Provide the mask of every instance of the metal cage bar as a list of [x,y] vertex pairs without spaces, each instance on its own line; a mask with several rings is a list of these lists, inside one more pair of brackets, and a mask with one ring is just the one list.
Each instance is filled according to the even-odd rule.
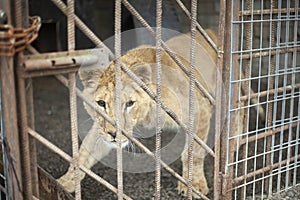
[[161,142],[162,122],[162,118],[161,97],[161,78],[162,74],[161,57],[161,53],[162,29],[162,5],[163,1],[161,0],[157,0],[156,3],[156,33],[155,31],[156,37],[156,70],[156,84],[157,82],[156,93],[158,102],[156,108],[156,131],[155,152],[155,199],[157,200],[161,198],[161,162],[160,164],[161,156]]
[[118,198],[119,200],[123,199],[123,178],[122,151],[121,134],[122,136],[121,127],[121,118],[122,114],[121,111],[122,107],[121,102],[122,95],[121,92],[122,88],[121,71],[121,60],[120,62],[121,54],[121,0],[116,0],[115,3],[115,52],[116,62],[115,73],[116,71],[115,80],[116,83],[115,88],[116,99],[115,106],[116,119],[117,138],[116,136],[117,142],[117,171],[118,193]]

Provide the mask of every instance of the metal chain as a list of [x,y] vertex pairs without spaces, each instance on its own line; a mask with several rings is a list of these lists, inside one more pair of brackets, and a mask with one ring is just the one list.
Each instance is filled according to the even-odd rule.
[[121,123],[121,91],[122,87],[121,76],[121,65],[120,61],[121,53],[121,0],[116,0],[115,3],[115,53],[116,59],[115,72],[116,70],[115,79],[116,84],[115,87],[115,105],[116,127],[117,131],[116,138],[118,147],[117,150],[117,172],[118,192],[118,198],[119,200],[123,199],[123,181],[122,150],[122,143],[121,138],[122,140]]
[[156,111],[156,137],[155,158],[155,190],[155,199],[158,200],[160,199],[161,183],[161,166],[160,162],[161,158],[161,131],[162,127],[161,120],[162,111],[161,104],[161,76],[162,72],[161,65],[161,36],[162,32],[161,28],[162,24],[162,0],[157,0],[156,4],[156,59],[156,94],[157,98]]
[[13,56],[17,53],[23,50],[37,38],[39,29],[40,29],[41,25],[41,21],[40,17],[36,16],[29,18],[30,24],[31,25],[27,28],[19,28],[21,27],[15,28],[9,24],[0,25],[0,56],[12,57]]

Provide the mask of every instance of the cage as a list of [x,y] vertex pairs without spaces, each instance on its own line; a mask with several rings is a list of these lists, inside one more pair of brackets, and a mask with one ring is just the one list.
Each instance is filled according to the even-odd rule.
[[[2,159],[0,171],[1,199],[180,199],[200,197],[204,199],[261,199],[300,198],[299,179],[299,128],[300,124],[299,93],[299,0],[229,0],[225,1],[191,0],[143,0],[90,1],[32,0],[5,0],[0,3],[0,105]],[[148,137],[149,130],[136,126],[132,134],[122,126],[122,109],[129,109],[136,101],[128,101],[123,106],[124,74],[154,102],[156,125]],[[134,73],[123,58],[127,51],[139,46],[152,44],[155,88],[145,84],[147,71],[143,71],[141,78]],[[113,107],[115,114],[111,114],[105,107],[108,102],[90,97],[86,92],[96,83],[90,77],[101,78],[97,70],[106,71],[110,62],[115,63],[115,76],[112,82],[115,96]],[[106,143],[97,143],[100,134],[104,135],[105,129],[96,131],[94,135],[90,133],[96,120],[89,109],[105,119],[102,127],[116,127],[108,134],[115,139],[115,147],[95,165],[99,152],[107,152],[103,147]],[[164,90],[176,87],[171,93],[178,96],[180,92],[176,83],[164,85],[165,78],[186,76],[186,99],[168,103],[164,97]],[[208,138],[197,135],[195,128],[207,122],[193,116],[201,110],[200,117],[205,115],[204,109],[199,109],[198,100],[199,94],[212,109]],[[192,173],[199,168],[196,151],[206,155],[203,165],[209,191],[204,187],[197,187],[193,180],[198,180],[202,173]],[[68,171],[72,171],[72,189],[69,193],[57,180]],[[174,131],[161,131],[165,113],[179,128]],[[166,56],[169,63],[176,65],[181,76],[170,77],[174,70],[165,70]],[[178,53],[169,48],[177,45],[175,38],[183,35],[190,36],[183,42],[179,43]],[[171,154],[165,154],[165,149],[177,136],[179,141],[188,141],[171,145]],[[189,120],[185,122],[175,110],[177,105]],[[186,187],[185,195],[178,193],[178,183]],[[126,148],[122,147],[121,139],[126,137],[129,144]],[[84,147],[91,150],[93,144],[98,152],[84,151]],[[83,162],[83,152],[88,153],[87,161]],[[142,161],[139,166],[133,161],[141,157]],[[181,153],[186,162],[179,161]],[[211,71],[215,72],[213,78],[209,78]],[[198,78],[199,67],[203,70]],[[200,44],[196,37],[202,38]],[[185,52],[188,57],[182,58]]]

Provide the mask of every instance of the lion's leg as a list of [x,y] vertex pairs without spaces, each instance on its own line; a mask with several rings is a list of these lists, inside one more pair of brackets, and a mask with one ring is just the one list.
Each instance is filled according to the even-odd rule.
[[[204,172],[204,163],[205,155],[206,153],[204,149],[199,146],[199,144],[194,143],[193,163],[193,187],[200,191],[205,195],[209,192],[209,187],[208,189],[207,183]],[[182,156],[182,171],[183,177],[186,181],[188,177],[188,158],[187,149]],[[178,191],[184,195],[186,195],[187,189],[187,187],[179,181],[178,182]],[[193,196],[196,197],[198,196]]]
[[[95,165],[99,160],[108,154],[111,149],[111,148],[107,146],[101,138],[99,134],[92,128],[84,139],[81,146],[80,145],[79,154],[79,166],[81,165],[89,169]],[[61,177],[57,180],[64,188],[66,191],[71,192],[69,193],[74,192],[75,188],[74,173],[74,166],[71,165],[68,169],[68,171]],[[79,179],[81,180],[85,177],[85,173],[80,170],[79,171]]]
[[[240,109],[236,111],[235,112],[235,117],[232,121],[231,127],[232,131],[230,134],[230,136],[234,138],[232,141],[231,145],[235,147],[235,149],[238,149],[240,147],[240,143],[242,139],[242,135],[244,127],[244,109]],[[237,107],[241,107],[245,106],[244,103],[238,103],[241,104]]]
[[[193,179],[192,183],[194,188],[200,191],[205,195],[209,192],[209,187],[208,189],[207,183],[204,172],[204,160],[207,153],[206,152],[198,143],[194,142],[193,161]],[[201,112],[200,123],[199,121],[200,127],[196,132],[196,134],[202,141],[206,142],[209,131],[211,114],[210,110],[206,110]],[[182,156],[182,167],[183,173],[182,171],[183,177],[186,181],[188,177],[188,156],[187,151],[186,149]],[[187,188],[185,185],[180,182],[178,182],[178,191],[184,194],[185,196],[187,192]],[[198,196],[194,194],[193,196],[198,199]]]

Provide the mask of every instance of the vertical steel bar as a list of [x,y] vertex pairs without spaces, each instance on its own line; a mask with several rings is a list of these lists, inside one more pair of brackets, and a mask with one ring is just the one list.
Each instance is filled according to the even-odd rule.
[[14,0],[14,17],[13,17],[15,24],[16,27],[23,28],[21,27],[27,28],[29,23],[28,20],[29,13],[28,6],[28,0]]
[[[283,80],[282,82],[284,90],[283,91],[283,96],[281,105],[281,109],[279,110],[281,114],[279,122],[282,124],[285,122],[286,106],[286,100],[287,92],[285,87],[287,83],[287,58],[287,54],[283,54],[283,60],[284,64],[279,61],[278,65],[279,65],[279,69],[277,70],[281,70],[283,69],[280,69],[281,65],[283,65],[284,68],[283,71],[284,71],[282,75],[281,75]],[[277,178],[277,190],[280,191],[282,186],[281,184],[281,180],[285,178],[283,178],[284,174],[284,170],[281,168],[278,169],[279,172]],[[287,27],[285,19],[282,24],[282,29],[278,30],[279,31],[284,33],[279,37],[280,41],[278,41],[277,45],[282,45],[280,44],[286,42],[286,39],[284,42],[284,37],[286,37],[286,33],[285,35],[283,30],[285,26],[286,29]],[[282,145],[283,145],[284,142],[285,134],[283,129],[281,129],[280,134],[279,144]],[[279,151],[279,161],[280,163],[283,159],[284,161],[284,155],[285,149],[282,149],[282,147]],[[281,2],[280,0],[280,4],[279,7],[282,8],[284,2],[285,1]],[[284,14],[281,16],[284,17]],[[280,77],[279,75],[279,79],[280,81]]]
[[[285,187],[286,189],[290,186],[289,185],[291,179],[290,166],[290,159],[288,158],[292,157],[291,155],[291,151],[292,131],[292,125],[289,126],[288,135],[288,145],[286,159],[287,157],[286,169],[287,167],[286,172]],[[291,64],[292,70],[291,85],[295,86],[295,74],[296,60],[297,59],[293,58],[291,63],[289,62],[290,58],[288,58],[289,56],[288,52],[286,55],[287,69]],[[294,104],[294,95],[295,91],[294,87],[293,87],[290,94],[291,94],[290,104],[290,108],[288,112],[289,112],[289,121],[293,121],[292,120],[294,113],[294,108],[293,110]],[[285,37],[286,41],[285,40],[286,46],[287,46],[290,41],[289,40],[291,39],[290,34],[290,30],[293,30],[293,24],[289,23],[291,22],[287,20],[286,25],[286,33]],[[290,12],[291,6],[291,2],[289,1],[287,1],[287,11],[286,15],[287,19],[290,19],[291,17]]]
[[[29,144],[31,148],[30,147],[31,167],[32,184],[33,186],[32,191],[34,196],[38,198],[39,198],[39,183],[38,176],[37,159],[37,155],[36,142],[34,138],[30,137],[29,138]],[[27,92],[26,90],[27,98],[28,118],[30,127],[33,128],[35,127],[34,112],[33,92],[33,83],[31,78],[30,78],[26,80],[27,87],[26,85]]]
[[[264,16],[262,12],[260,15],[260,27],[259,44],[259,48],[262,49],[264,44],[263,42],[264,40],[264,29],[263,22]],[[262,69],[262,56],[259,56],[259,60],[258,69],[259,67],[258,74],[258,88],[257,90],[259,94],[261,91],[262,81],[261,83]],[[255,131],[259,130],[259,110],[256,115],[256,126]],[[259,149],[258,146],[258,141],[256,136],[255,147],[255,153],[257,153]],[[254,171],[256,171],[257,167],[257,156],[255,156],[254,163]],[[263,178],[261,186],[261,191],[265,190],[264,189],[264,180]],[[261,1],[260,7],[261,5],[261,10],[264,10],[264,1]],[[256,184],[254,182],[252,192],[255,193],[256,188]],[[265,166],[264,160],[266,159],[263,159],[263,166]],[[261,194],[261,198],[263,198],[263,191]],[[259,95],[258,97],[258,103],[260,102]]]
[[[33,194],[32,192],[31,165],[30,152],[31,150],[29,145],[28,124],[27,114],[28,114],[27,110],[26,93],[26,85],[25,80],[23,77],[24,72],[21,64],[22,60],[23,53],[22,52],[17,55],[17,60],[16,67],[18,79],[18,100],[19,122],[20,131],[21,145],[21,151],[22,155],[21,162],[22,160],[23,183],[23,189],[24,189],[23,193],[25,199],[31,199]],[[28,0],[15,0],[14,3],[15,19],[15,23],[16,27],[24,28],[28,28]]]
[[80,200],[81,198],[81,193],[79,169],[79,162],[78,164],[79,156],[79,150],[78,133],[77,112],[77,104],[76,97],[77,99],[76,92],[76,78],[75,73],[70,73],[69,76],[69,93],[70,113],[71,129],[72,147],[73,157],[72,164],[74,167],[74,172],[75,192],[75,198],[76,200]]
[[[69,76],[69,94],[70,112],[71,130],[72,146],[73,162],[72,160],[74,167],[74,174],[75,194],[75,198],[76,200],[80,200],[81,198],[80,173],[79,164],[79,153],[78,130],[77,113],[76,80],[76,74],[74,73],[70,73]],[[71,51],[75,50],[75,29],[74,0],[68,0],[67,3],[67,19],[68,41],[68,50]]]
[[196,43],[195,39],[196,35],[197,10],[197,0],[192,0],[191,5],[191,39],[190,60],[190,72],[189,76],[190,80],[189,95],[189,116],[188,137],[188,168],[187,187],[188,185],[187,195],[188,199],[192,200],[193,195],[192,191],[193,175],[193,162],[194,140],[194,123],[195,115],[194,111],[195,105],[195,51]]
[[119,58],[120,60],[121,54],[121,0],[116,0],[115,3],[115,45],[116,67],[116,72],[115,79],[116,83],[115,88],[115,97],[116,97],[115,101],[116,125],[117,133],[116,137],[117,141],[117,172],[118,194],[118,198],[119,200],[123,199],[123,174],[122,155],[122,151],[121,136],[122,136],[120,124],[121,122],[121,90],[122,86],[121,77],[121,64]]
[[[294,23],[294,43],[295,47],[297,45],[298,37],[298,28],[299,24],[298,20],[295,20]],[[298,124],[296,130],[295,139],[297,140],[299,139],[299,135],[300,129],[299,131],[299,126],[300,106],[300,95],[297,96],[299,96],[298,100],[298,104],[297,109],[298,107]],[[295,185],[297,184],[297,166],[296,168],[295,166],[293,173],[293,180],[292,184]],[[295,16],[298,16],[298,9],[297,9],[299,6],[299,0],[296,0],[294,3],[295,12]],[[295,65],[294,66],[296,69],[297,55],[297,50],[295,49],[294,48],[293,57]],[[293,155],[298,155],[299,151],[299,145],[296,145],[295,148],[295,154]],[[297,156],[294,162],[296,166],[298,162],[298,157]],[[298,90],[299,92],[299,89]],[[299,169],[299,166],[298,167]]]
[[[279,77],[281,76],[275,76],[274,84],[275,92],[272,98],[274,99],[273,110],[272,112],[276,113],[272,116],[273,123],[271,124],[274,126],[276,122],[277,118],[276,114],[277,112],[278,101],[275,100],[278,98],[278,94],[277,90],[279,83]],[[276,40],[276,46],[279,46],[281,34],[281,21],[277,21]],[[274,61],[275,67],[275,74],[279,74],[279,66],[280,54],[277,53],[275,56],[275,63]],[[276,175],[271,175],[269,181],[268,191],[270,194],[273,190],[273,181],[276,181],[272,178]],[[279,6],[277,8],[271,4],[270,7],[270,19],[273,19],[273,9],[277,9],[280,7],[281,9],[281,1],[279,1],[277,6]],[[273,151],[270,156],[270,162],[272,165],[275,161],[275,153],[277,153]],[[266,127],[268,127],[268,120],[269,116],[268,108],[269,104],[267,104],[266,107],[266,112],[267,120],[265,124]],[[275,135],[273,135],[271,141],[271,146],[275,146],[276,139]],[[278,19],[281,19],[281,13],[280,11],[276,14]],[[270,33],[272,30],[272,23],[270,23]],[[270,94],[268,92],[267,97],[268,100],[270,95]],[[281,175],[277,173],[277,177]]]
[[235,62],[231,53],[232,47],[235,43],[235,39],[238,38],[238,33],[239,31],[234,28],[232,22],[235,18],[234,13],[236,13],[236,9],[239,8],[240,2],[232,0],[225,0],[224,2],[226,5],[225,17],[224,36],[224,62],[222,74],[222,78],[225,92],[229,96],[223,96],[225,106],[223,107],[226,118],[224,122],[224,127],[225,127],[222,131],[220,138],[220,170],[222,174],[221,187],[221,195],[220,199],[232,199],[232,171],[233,171],[232,167],[228,166],[233,160],[232,148],[235,149],[234,145],[230,144],[229,138],[230,136],[230,130],[232,114],[230,112],[232,102],[231,101],[231,95],[234,95],[234,90],[231,85],[232,73],[232,68],[233,62]]
[[240,37],[240,25],[236,26],[233,22],[239,20],[239,13],[241,2],[239,1],[232,0],[228,2],[227,8],[231,11],[228,12],[227,21],[228,24],[225,38],[231,38],[226,43],[226,61],[225,68],[223,72],[223,78],[225,86],[228,90],[227,103],[226,113],[227,118],[226,125],[226,135],[224,132],[224,140],[227,142],[223,144],[224,152],[226,152],[225,157],[224,175],[222,185],[222,199],[232,199],[232,195],[235,190],[231,191],[233,186],[232,183],[232,179],[234,175],[234,169],[235,165],[231,165],[234,163],[234,155],[239,153],[235,151],[238,151],[237,141],[230,138],[235,130],[236,123],[240,121],[235,119],[240,115],[235,111],[231,111],[232,108],[236,108],[238,105],[237,101],[240,88],[238,84],[233,84],[232,81],[234,80],[238,80],[240,71],[239,64],[239,59],[238,55],[233,55],[232,52],[239,47]]
[[[237,132],[242,135],[236,139],[235,149],[235,156],[234,177],[238,177],[237,176],[244,171],[243,165],[245,165],[245,161],[239,165],[239,160],[242,153],[245,152],[246,147],[245,143],[240,150],[239,139],[248,136],[242,136],[243,134],[245,135],[244,128],[245,118],[243,112],[246,109],[241,107],[245,104],[240,101],[240,97],[243,90],[243,84],[247,85],[241,80],[245,78],[243,75],[243,71],[245,67],[245,63],[243,59],[237,60],[236,61],[237,57],[233,57],[233,64],[236,63],[236,67],[233,66],[232,73],[234,73],[233,78],[239,82],[234,88],[234,93],[232,96],[232,107],[239,109],[235,112],[231,112],[233,113],[231,130],[234,130],[237,126]],[[236,50],[240,51],[238,56],[242,57],[244,49],[247,45],[245,45],[245,39],[246,35],[245,32],[246,28],[245,22],[244,15],[238,17],[236,13],[234,19],[242,23],[233,30],[239,29],[239,33],[235,34],[239,37],[238,42],[236,42]],[[234,13],[240,10],[243,12],[245,8],[245,2],[244,0],[240,2],[240,7],[235,8]],[[234,193],[234,199],[237,199],[239,190],[235,188]],[[243,192],[241,192],[239,196],[243,196]],[[230,154],[234,154],[233,150]],[[231,47],[235,49],[235,46]],[[242,170],[240,166],[240,165],[242,165]],[[247,141],[245,142],[247,145]]]
[[[33,138],[29,136],[29,144],[31,148],[30,147],[31,161],[31,170],[33,189],[33,194],[36,198],[40,198],[39,185],[38,169],[37,162],[37,155],[36,140]],[[28,85],[26,86],[27,92],[26,90],[27,95],[27,99],[28,115],[29,125],[31,128],[35,128],[35,123],[34,108],[33,89],[33,80],[30,78],[28,78],[26,84]]]
[[[272,90],[274,87],[274,76],[273,78],[275,68],[274,65],[274,56],[271,56],[271,52],[270,51],[269,61],[270,67],[269,65],[268,80],[268,90]],[[273,122],[272,123],[273,115],[273,105],[272,101],[275,97],[272,95],[268,95],[268,99],[267,97],[269,103],[267,105],[267,127],[271,127]],[[270,44],[269,42],[270,47],[274,47],[275,45],[275,22],[272,21],[270,24],[270,40],[269,38]],[[267,137],[266,140],[266,152],[270,152],[272,148],[272,144],[273,138],[271,137]],[[271,6],[270,22],[273,18],[272,11],[273,10],[275,9],[275,5],[277,1],[273,0],[271,0],[271,3],[270,8]],[[266,162],[266,166],[268,166],[272,165],[271,158],[271,154],[267,154],[265,164]],[[271,186],[270,180],[269,178],[265,180],[265,191],[270,191],[268,186]]]
[[6,152],[8,162],[6,171],[7,171],[6,177],[8,191],[7,196],[8,199],[23,199],[23,193],[22,195],[23,187],[22,182],[23,182],[21,159],[20,150],[19,131],[17,124],[17,105],[16,101],[15,80],[14,67],[13,58],[8,58],[0,57],[0,80],[2,104],[1,107],[3,113],[2,114],[3,126],[1,130],[3,135],[3,151]]
[[216,100],[215,123],[215,148],[214,171],[214,197],[213,195],[214,200],[218,200],[220,199],[221,187],[221,179],[220,172],[221,174],[220,167],[220,157],[221,153],[220,151],[221,145],[222,117],[222,113],[225,109],[224,106],[222,110],[222,104],[225,100],[223,96],[222,90],[223,86],[222,76],[224,60],[224,42],[225,38],[226,10],[226,0],[221,0],[220,3],[219,25],[218,40],[217,44],[218,56],[217,62],[216,87]]
[[[251,13],[250,17],[246,16],[246,20],[250,20],[250,23],[246,23],[245,28],[245,49],[250,51],[250,58],[245,61],[244,72],[244,77],[247,81],[242,82],[242,87],[245,94],[249,96],[250,94],[251,81],[249,81],[251,76],[252,60],[252,51],[251,53],[253,38],[252,39],[253,33],[253,1],[251,0],[247,0],[246,3],[246,9],[251,12]],[[246,103],[247,108],[244,108],[243,125],[243,133],[248,133],[249,130],[249,111],[250,99],[249,97]],[[248,149],[249,145],[247,141],[246,144],[243,147],[243,159],[244,159],[242,167],[243,169],[244,175],[246,175],[248,170]],[[247,182],[246,178],[244,181],[244,185],[241,190],[241,198],[245,199],[246,197],[246,180]],[[247,140],[248,139],[248,135],[249,134],[245,135],[246,139]],[[241,74],[244,71],[240,71]],[[243,38],[240,39],[243,40]]]
[[[2,144],[2,148],[4,155],[4,167],[6,186],[6,199],[23,199],[23,187],[21,183],[23,182],[22,171],[21,172],[22,166],[20,160],[21,160],[20,149],[19,130],[17,124],[17,112],[15,79],[14,66],[14,62],[13,58],[9,57],[0,57],[0,81],[1,103],[1,130],[3,139]],[[10,0],[5,0],[0,2],[0,7],[7,15],[7,23],[12,25],[13,21],[13,14]]]
[[161,75],[162,71],[161,66],[161,44],[162,34],[161,30],[162,22],[162,0],[157,0],[156,4],[156,84],[157,82],[156,89],[156,93],[158,102],[156,105],[156,137],[155,158],[155,164],[156,168],[155,173],[155,199],[158,200],[161,198],[160,192],[161,194],[161,162],[160,164],[161,156],[161,132],[162,128],[161,117],[162,113],[161,102]]
[[30,149],[29,142],[28,127],[27,112],[26,91],[25,81],[23,78],[23,74],[24,72],[22,66],[18,65],[17,67],[18,85],[18,101],[20,116],[19,120],[19,124],[21,132],[20,131],[21,137],[22,155],[22,159],[23,168],[22,166],[23,175],[24,197],[26,199],[31,199],[32,197],[32,189],[31,172],[30,163],[31,165],[30,156]]
[[75,13],[74,6],[74,0],[68,0],[67,3],[67,21],[68,39],[68,49],[69,51],[73,51],[75,48],[75,18],[74,11]]

